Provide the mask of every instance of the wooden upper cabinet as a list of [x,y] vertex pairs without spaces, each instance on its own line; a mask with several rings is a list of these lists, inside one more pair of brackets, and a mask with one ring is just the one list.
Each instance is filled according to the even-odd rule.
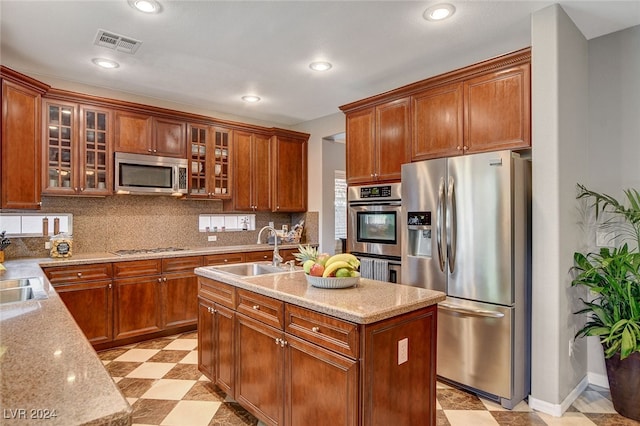
[[412,129],[411,160],[414,161],[459,155],[463,153],[463,90],[462,83],[455,83],[426,90],[411,97],[412,107],[413,125]]
[[274,155],[273,153],[275,167],[273,180],[274,184],[273,188],[274,198],[273,206],[275,211],[282,212],[302,212],[307,210],[307,140],[284,137],[275,137],[273,145]]
[[39,209],[41,204],[41,93],[37,90],[2,79],[2,124],[0,146],[1,157],[0,162],[0,208],[7,209]]
[[373,172],[375,165],[375,127],[374,123],[375,117],[374,108],[370,108],[365,110],[347,114],[346,119],[346,158],[347,180],[349,184],[369,182],[373,180]]
[[231,151],[231,130],[223,128],[197,124],[188,124],[188,147],[190,163],[190,178],[189,198],[206,198],[227,199],[231,197],[231,164],[232,158]]
[[233,171],[234,175],[233,182],[233,208],[236,210],[271,211],[271,200],[271,138],[264,135],[240,131],[233,131]]
[[347,180],[349,184],[358,184],[401,180],[401,164],[409,162],[410,124],[410,105],[408,97],[384,103],[368,109],[347,114],[347,148]]
[[186,123],[183,121],[151,116],[147,114],[124,111],[116,111],[116,122],[115,151],[186,158]]
[[530,116],[530,63],[500,70],[465,81],[464,88],[465,107],[464,112],[466,153],[470,153],[518,148],[525,148],[531,146]]
[[410,130],[410,105],[409,98],[405,98],[378,105],[375,110],[376,114],[376,167],[375,175],[376,181],[392,181],[401,179],[401,165],[410,161],[409,151],[409,147],[411,135]]

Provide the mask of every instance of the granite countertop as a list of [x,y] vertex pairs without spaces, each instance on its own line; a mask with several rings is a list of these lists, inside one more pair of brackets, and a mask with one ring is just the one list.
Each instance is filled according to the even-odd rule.
[[307,282],[303,271],[268,274],[243,278],[218,271],[213,266],[195,268],[196,274],[232,285],[244,289],[359,324],[369,324],[435,304],[445,299],[445,293],[416,287],[361,278],[355,287],[343,289],[326,289],[313,287]]
[[[171,251],[155,253],[147,253],[119,255],[110,252],[96,253],[91,253],[76,255],[66,258],[45,258],[31,259],[43,267],[81,265],[81,264],[100,263],[150,259],[208,255],[217,254],[223,254],[254,251],[272,251],[275,246],[266,244],[252,244],[248,245],[243,245],[212,247],[190,248],[177,251]],[[297,249],[298,244],[279,244],[277,249]]]
[[0,405],[3,411],[1,424],[33,424],[37,423],[56,425],[131,425],[131,407],[120,391],[59,297],[42,272],[36,260],[26,259],[5,262],[7,270],[0,276],[0,280],[30,277],[39,277],[48,295],[46,299],[0,304]]

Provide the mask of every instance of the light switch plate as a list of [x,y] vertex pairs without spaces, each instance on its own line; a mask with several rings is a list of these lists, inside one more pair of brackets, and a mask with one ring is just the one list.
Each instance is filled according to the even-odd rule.
[[215,235],[209,235],[208,237],[208,241],[210,242],[214,242],[217,241],[217,236]]

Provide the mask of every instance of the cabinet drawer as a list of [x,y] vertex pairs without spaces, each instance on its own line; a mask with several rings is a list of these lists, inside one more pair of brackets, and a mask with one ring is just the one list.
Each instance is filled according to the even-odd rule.
[[226,254],[220,254],[210,255],[204,256],[204,266],[214,265],[218,265],[232,263],[241,263],[245,262],[245,257],[244,253],[230,253]]
[[236,289],[236,310],[252,318],[282,330],[284,327],[284,302],[272,298],[248,291],[240,289]]
[[285,310],[285,332],[296,336],[323,347],[345,355],[352,358],[359,358],[359,333],[357,325],[349,322],[293,305],[287,304]]
[[141,260],[135,261],[117,262],[113,264],[113,270],[114,278],[119,278],[150,275],[161,274],[161,259],[151,259],[149,260]]
[[166,273],[169,272],[192,272],[196,268],[202,266],[202,256],[193,256],[190,257],[166,258],[162,259],[162,271]]
[[224,283],[211,279],[198,276],[198,295],[211,302],[218,303],[231,309],[235,309],[235,305],[236,295],[234,287]]
[[112,263],[104,263],[102,264],[83,265],[64,267],[58,267],[44,268],[45,273],[52,285],[62,284],[109,279],[112,277]]
[[259,261],[272,260],[273,256],[273,250],[268,251],[248,252],[247,252],[245,256],[246,262],[252,262]]

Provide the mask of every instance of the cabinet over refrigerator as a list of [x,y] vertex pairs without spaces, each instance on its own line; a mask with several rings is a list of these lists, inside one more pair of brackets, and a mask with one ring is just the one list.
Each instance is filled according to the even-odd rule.
[[531,162],[522,156],[510,151],[498,151],[406,164],[402,166],[402,220],[407,222],[403,227],[402,266],[402,283],[446,292],[448,298],[439,304],[437,374],[445,381],[449,381],[493,399],[510,409],[527,396],[530,390],[530,269]]

